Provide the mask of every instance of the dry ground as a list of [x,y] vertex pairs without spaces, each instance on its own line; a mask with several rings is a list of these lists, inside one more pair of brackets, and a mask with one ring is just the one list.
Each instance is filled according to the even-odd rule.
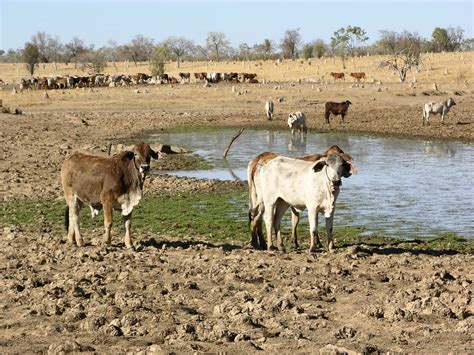
[[[139,251],[132,253],[117,246],[106,248],[99,246],[99,235],[86,248],[78,249],[64,245],[64,236],[51,232],[38,221],[38,229],[33,231],[7,225],[0,227],[0,291],[0,352],[77,351],[94,349],[100,352],[137,351],[215,351],[252,352],[261,349],[268,351],[316,351],[330,344],[355,351],[473,353],[474,309],[472,301],[473,256],[380,246],[340,248],[333,254],[322,252],[317,258],[309,257],[306,252],[293,252],[283,255],[254,251],[239,247],[198,240],[176,240],[165,234],[138,235]],[[368,73],[369,79],[382,80],[381,84],[366,82],[363,87],[351,87],[352,82],[334,83],[324,75],[341,68],[329,61],[285,62],[278,67],[273,63],[225,63],[215,71],[230,71],[232,65],[257,73],[268,81],[265,85],[238,84],[234,93],[231,85],[220,84],[205,88],[200,84],[140,87],[137,94],[134,87],[49,91],[49,99],[43,99],[43,92],[26,92],[14,95],[8,90],[0,91],[4,106],[22,108],[24,115],[0,114],[0,196],[3,203],[22,198],[61,198],[59,179],[60,163],[75,149],[105,154],[108,144],[127,143],[144,132],[176,127],[211,126],[286,129],[287,112],[301,110],[308,113],[310,132],[332,130],[474,141],[472,53],[429,56],[414,88],[398,83],[392,74],[374,68],[378,58],[363,58],[348,65]],[[156,177],[147,183],[148,192],[193,190],[197,192],[232,188],[233,184],[164,177]],[[421,105],[428,101],[450,97],[457,102],[442,127],[437,117],[428,128],[421,125]],[[347,99],[353,103],[345,123],[336,117],[328,127],[323,120],[323,103],[327,100],[341,101]],[[17,81],[23,75],[21,68],[0,66],[0,78]],[[264,101],[271,98],[275,101],[276,119],[272,122],[267,121],[263,112]],[[201,66],[186,62],[183,70],[200,71]],[[430,74],[439,86],[439,92],[430,91],[433,83]]]

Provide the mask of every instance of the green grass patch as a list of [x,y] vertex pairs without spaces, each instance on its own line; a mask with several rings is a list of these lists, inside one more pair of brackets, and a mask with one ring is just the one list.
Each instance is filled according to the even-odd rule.
[[[234,191],[218,192],[203,192],[176,194],[147,194],[133,211],[132,229],[135,236],[149,232],[183,239],[190,238],[204,239],[210,242],[227,242],[243,245],[250,241],[247,216],[248,195],[244,187]],[[436,237],[430,238],[391,237],[380,231],[367,236],[371,226],[361,227],[353,226],[345,227],[336,225],[333,229],[337,247],[346,247],[360,245],[370,249],[390,249],[397,253],[408,251],[437,251],[474,253],[474,239],[466,239],[452,233],[443,233]],[[64,218],[65,202],[61,200],[18,200],[0,204],[0,225],[16,225],[28,230],[37,231],[45,229],[64,234]],[[81,228],[85,235],[93,233],[101,236],[103,227],[103,214],[91,219],[89,207],[81,209]],[[302,218],[298,230],[300,244],[306,248],[309,244],[309,230],[307,218]],[[290,215],[288,212],[284,217],[282,229],[287,249],[291,251],[290,230]],[[113,235],[122,235],[124,231],[120,212],[114,212]],[[323,244],[326,242],[324,224],[320,217],[320,233]]]

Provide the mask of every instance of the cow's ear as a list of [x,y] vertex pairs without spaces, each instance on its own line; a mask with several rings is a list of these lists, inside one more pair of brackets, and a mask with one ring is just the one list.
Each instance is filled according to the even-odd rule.
[[123,161],[128,160],[132,160],[134,157],[134,152],[130,151],[126,151],[122,158]]
[[151,149],[151,155],[153,159],[157,160],[159,158],[159,154],[155,151]]
[[321,171],[326,164],[326,162],[324,161],[320,161],[316,163],[313,168],[314,172],[318,172]]

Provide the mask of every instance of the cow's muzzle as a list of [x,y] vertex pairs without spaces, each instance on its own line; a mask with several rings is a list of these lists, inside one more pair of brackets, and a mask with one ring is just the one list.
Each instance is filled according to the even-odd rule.
[[145,173],[149,171],[150,169],[150,165],[148,164],[141,164],[140,167],[140,171],[141,173]]

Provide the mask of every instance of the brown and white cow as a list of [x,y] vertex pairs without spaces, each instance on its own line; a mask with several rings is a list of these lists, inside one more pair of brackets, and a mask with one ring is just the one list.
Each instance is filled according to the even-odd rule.
[[[272,152],[264,152],[259,155],[250,161],[247,168],[247,176],[249,191],[249,213],[248,213],[251,232],[251,245],[256,249],[267,250],[267,245],[263,236],[262,225],[262,215],[263,211],[259,210],[262,206],[257,205],[259,192],[255,186],[255,179],[258,178],[259,169],[271,160],[279,156],[279,154]],[[316,153],[311,155],[295,158],[297,159],[305,161],[315,162],[334,153],[339,153],[350,166],[350,173],[353,174],[358,171],[352,163],[352,157],[346,153],[337,145],[333,145],[321,154]],[[299,221],[299,212],[295,209],[291,207],[292,215],[292,240],[294,248],[298,248],[297,228]],[[317,245],[319,248],[320,244],[319,239],[317,239]]]
[[338,196],[342,177],[349,177],[351,173],[351,165],[338,153],[334,153],[315,162],[311,162],[279,156],[272,159],[259,169],[259,173],[254,182],[258,193],[257,204],[260,212],[263,211],[263,217],[266,225],[267,243],[268,250],[274,250],[272,239],[272,232],[274,228],[277,239],[277,248],[281,251],[285,250],[280,229],[281,219],[286,210],[290,207],[298,212],[307,208],[310,227],[311,241],[310,252],[313,253],[317,251],[319,241],[318,232],[318,214],[323,212],[326,219],[326,230],[328,242],[328,250],[332,250],[334,246],[332,235],[332,230],[335,207],[335,203]]
[[65,217],[65,224],[68,231],[68,241],[72,244],[76,243],[79,247],[84,245],[79,225],[79,210],[85,204],[90,206],[92,216],[97,214],[102,207],[104,211],[104,225],[105,229],[104,244],[111,244],[111,233],[113,209],[120,210],[124,217],[125,225],[125,244],[127,248],[134,248],[130,233],[132,210],[139,202],[142,197],[143,184],[150,167],[151,158],[158,159],[158,154],[148,145],[142,142],[134,146],[129,150],[117,154],[111,157],[106,157],[79,153],[75,153],[63,162],[61,170],[61,180],[65,198],[67,205]]
[[179,75],[181,79],[182,82],[190,82],[190,80],[191,74],[188,72],[185,73],[181,72],[180,71]]

